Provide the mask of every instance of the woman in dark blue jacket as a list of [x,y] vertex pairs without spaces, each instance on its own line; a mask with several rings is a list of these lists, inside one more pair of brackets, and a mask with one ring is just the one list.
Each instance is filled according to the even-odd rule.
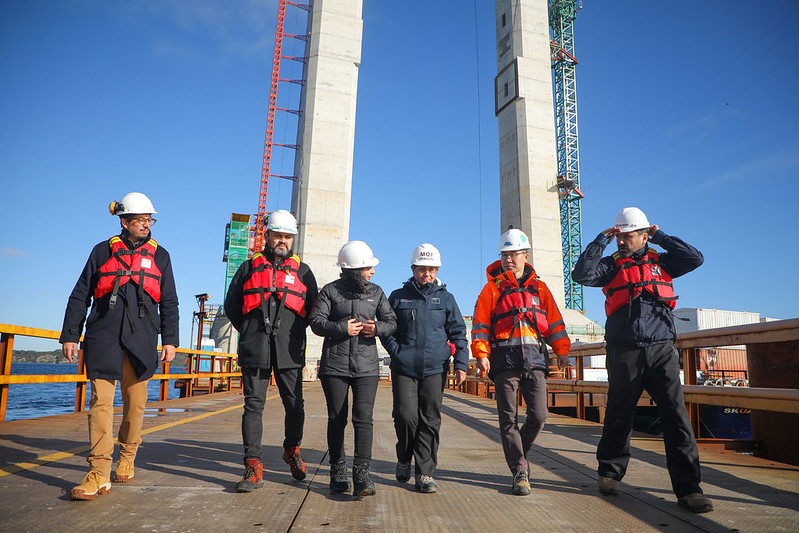
[[[426,243],[415,248],[411,260],[412,277],[390,295],[389,302],[397,315],[397,331],[392,335],[382,336],[381,340],[391,357],[392,384],[394,405],[393,416],[398,441],[396,446],[397,456],[396,479],[403,484],[410,479],[411,459],[416,458],[415,487],[423,493],[435,493],[438,488],[433,478],[437,463],[443,392],[450,356],[454,355],[456,377],[459,385],[465,380],[468,363],[468,346],[465,323],[454,298],[436,277],[441,264],[440,253],[433,245]],[[452,354],[451,344],[456,349]]]

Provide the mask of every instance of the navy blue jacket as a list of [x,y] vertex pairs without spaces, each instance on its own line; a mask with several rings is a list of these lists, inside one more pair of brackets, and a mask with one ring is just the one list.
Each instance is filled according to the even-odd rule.
[[397,316],[397,329],[393,334],[381,337],[381,341],[391,357],[390,369],[393,373],[419,379],[436,374],[441,374],[447,370],[451,353],[447,340],[454,344],[456,349],[454,355],[455,369],[466,371],[468,366],[468,346],[465,323],[454,297],[438,279],[421,290],[412,278],[404,283],[403,287],[392,292],[388,299]]
[[[117,302],[113,309],[109,309],[111,292],[93,301],[93,294],[98,278],[98,270],[111,258],[111,249],[108,241],[103,241],[95,246],[69,298],[59,342],[78,342],[85,322],[86,330],[83,346],[87,377],[114,380],[122,379],[123,352],[129,353],[131,363],[138,378],[144,380],[152,376],[157,368],[160,355],[156,350],[159,334],[147,313],[140,317],[137,296],[137,285],[131,281],[120,287]],[[178,301],[169,254],[159,243],[154,258],[155,263],[162,274],[160,303],[153,300],[148,294],[144,293],[144,305],[160,328],[162,344],[178,346]],[[131,243],[127,239],[128,232],[124,229],[120,237],[125,245],[131,248]],[[91,303],[91,310],[87,320],[86,313]]]
[[[606,319],[605,337],[608,344],[646,346],[675,341],[676,335],[672,310],[666,304],[659,302],[646,291],[642,291],[640,296],[634,299],[631,305],[625,305]],[[588,244],[578,260],[572,273],[572,278],[575,282],[592,287],[603,287],[612,281],[618,270],[612,257],[602,257],[603,251],[613,238],[601,232],[592,243]],[[678,238],[665,234],[661,229],[649,238],[651,242],[663,248],[665,253],[659,253],[659,263],[663,270],[673,278],[681,276],[699,267],[704,261],[703,255],[697,249]],[[637,257],[646,253],[648,245],[633,255]]]

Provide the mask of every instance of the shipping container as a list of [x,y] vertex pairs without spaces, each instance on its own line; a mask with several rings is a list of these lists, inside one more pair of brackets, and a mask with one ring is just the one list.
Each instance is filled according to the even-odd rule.
[[700,330],[734,326],[756,323],[760,323],[760,313],[697,308],[679,308],[674,310],[675,322],[675,327],[678,334]]

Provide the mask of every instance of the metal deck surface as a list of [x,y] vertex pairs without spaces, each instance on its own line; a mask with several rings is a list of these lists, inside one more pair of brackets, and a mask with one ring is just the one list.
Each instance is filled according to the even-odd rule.
[[[662,440],[637,433],[633,440],[633,459],[618,496],[603,496],[597,492],[594,454],[602,426],[552,414],[530,455],[532,495],[521,497],[511,495],[511,478],[501,450],[494,402],[455,392],[445,392],[436,494],[421,494],[394,479],[395,458],[390,383],[380,383],[376,407],[372,471],[378,493],[358,501],[349,494],[333,495],[328,492],[329,470],[326,453],[326,407],[319,382],[305,384],[306,422],[302,453],[308,469],[308,479],[297,483],[282,460],[283,410],[275,390],[270,389],[264,420],[264,487],[249,494],[235,493],[235,485],[243,473],[240,425],[242,396],[237,392],[148,404],[143,445],[140,449],[133,483],[114,484],[111,493],[87,502],[70,502],[69,491],[87,472],[86,415],[78,413],[31,420],[0,423],[0,531],[92,531],[195,532],[215,531],[335,532],[388,531],[431,532],[572,531],[799,531],[799,467],[702,447],[703,488],[715,505],[715,512],[696,516],[676,504],[665,468]],[[351,425],[347,433],[346,450],[352,454]]]

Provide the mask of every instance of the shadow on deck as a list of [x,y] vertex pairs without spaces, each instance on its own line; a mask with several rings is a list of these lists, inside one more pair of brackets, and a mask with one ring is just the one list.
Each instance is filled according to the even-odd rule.
[[[372,469],[378,494],[362,499],[328,493],[329,470],[326,453],[326,409],[320,385],[316,382],[305,384],[306,422],[302,449],[309,476],[302,482],[294,481],[281,459],[283,412],[276,390],[270,390],[264,421],[264,487],[250,494],[237,494],[234,487],[243,472],[240,427],[242,398],[239,392],[151,403],[146,414],[144,442],[137,457],[135,481],[114,485],[111,493],[87,502],[70,502],[69,491],[86,473],[86,418],[83,412],[0,424],[0,528],[4,531],[39,531],[56,526],[63,530],[168,531],[453,531],[464,532],[509,531],[793,531],[799,523],[799,467],[702,447],[703,488],[715,505],[715,512],[697,516],[677,506],[665,468],[662,440],[648,435],[634,434],[633,457],[619,496],[601,496],[596,489],[595,452],[601,425],[552,414],[530,455],[532,495],[523,498],[511,494],[511,476],[505,464],[499,440],[494,402],[446,390],[436,479],[441,491],[428,495],[415,492],[412,484],[398,484],[394,478],[395,457],[390,384],[381,382],[375,410],[375,432]],[[351,427],[346,440],[347,453],[352,453]]]

